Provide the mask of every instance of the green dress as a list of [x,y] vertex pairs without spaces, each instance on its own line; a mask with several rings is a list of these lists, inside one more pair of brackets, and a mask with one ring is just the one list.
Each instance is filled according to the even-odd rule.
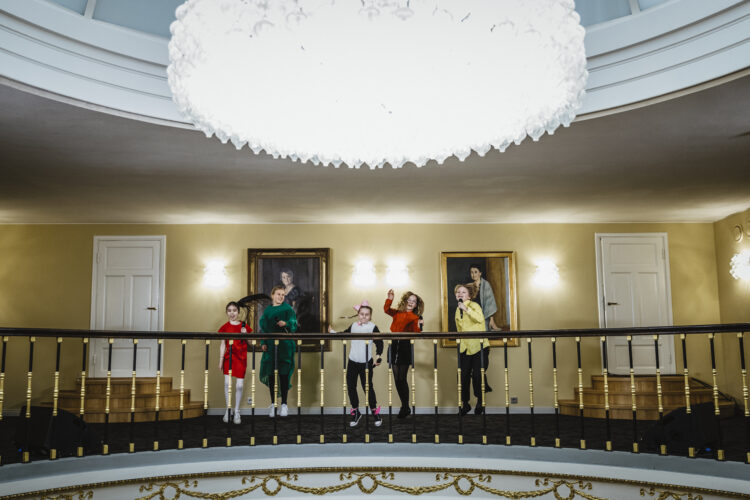
[[[295,312],[289,304],[283,303],[278,306],[270,306],[266,307],[259,322],[261,332],[268,333],[283,333],[287,331],[291,333],[296,332],[298,326]],[[295,368],[294,357],[297,343],[293,340],[279,340],[278,351],[278,370],[280,375],[289,375],[289,388],[292,388],[291,379]],[[268,386],[273,385],[274,369],[274,352],[276,348],[274,340],[261,340],[260,344],[267,346],[267,350],[262,354],[260,368],[260,382]],[[286,321],[286,327],[280,327],[276,324],[279,320]]]

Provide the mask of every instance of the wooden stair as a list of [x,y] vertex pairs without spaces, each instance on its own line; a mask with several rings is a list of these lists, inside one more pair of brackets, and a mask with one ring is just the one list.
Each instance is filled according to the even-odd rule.
[[[610,376],[608,378],[610,415],[610,419],[632,419],[630,376]],[[659,420],[656,376],[639,376],[635,377],[637,416],[638,420]],[[583,387],[584,416],[592,418],[606,418],[605,408],[604,381],[602,374],[591,376],[592,387]],[[665,415],[678,408],[685,406],[684,377],[680,375],[661,375],[663,415]],[[713,390],[699,381],[690,378],[690,401],[692,406],[702,403],[713,403]],[[579,416],[579,388],[574,387],[574,399],[559,400],[560,413],[564,415]],[[733,416],[735,411],[734,401],[719,396],[719,406],[722,418]]]
[[[91,423],[103,423],[105,418],[107,378],[88,378],[86,382],[85,406],[84,421]],[[110,413],[109,421],[113,423],[130,422],[131,396],[131,378],[111,378]],[[135,404],[134,419],[137,422],[155,421],[156,386],[156,377],[151,378],[136,378]],[[178,420],[179,416],[180,390],[172,388],[172,377],[160,377],[159,420]],[[80,394],[81,382],[78,378],[76,390],[60,390],[58,400],[59,408],[78,415],[80,410]],[[183,419],[203,416],[203,401],[190,401],[190,389],[184,389]],[[44,404],[51,407],[51,401]]]

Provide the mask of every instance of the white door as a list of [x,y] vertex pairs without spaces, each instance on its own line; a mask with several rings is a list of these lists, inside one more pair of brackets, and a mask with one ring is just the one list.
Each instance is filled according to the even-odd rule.
[[[644,234],[596,234],[600,311],[600,326],[607,328],[618,328],[660,326],[672,326],[672,320],[667,241],[666,233],[648,233]],[[632,343],[634,369],[636,374],[654,374],[656,362],[653,337],[649,336],[634,336]],[[607,343],[609,371],[614,374],[629,374],[629,355],[626,337],[609,337]],[[675,373],[673,336],[659,336],[659,362],[662,373]]]
[[[163,288],[165,236],[149,237],[95,237],[94,246],[91,328],[97,330],[121,330],[154,331],[163,330]],[[112,348],[112,377],[131,377],[133,363],[133,343],[131,339],[115,339]],[[156,375],[157,363],[157,340],[139,339],[136,360],[136,371],[138,377],[152,377]],[[106,339],[91,339],[90,373],[94,377],[106,377],[108,365],[108,343]]]

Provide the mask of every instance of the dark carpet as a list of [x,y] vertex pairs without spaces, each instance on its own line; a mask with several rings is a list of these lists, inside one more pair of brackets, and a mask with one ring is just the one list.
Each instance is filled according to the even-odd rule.
[[[228,431],[234,446],[249,446],[251,434],[255,436],[256,445],[271,445],[275,422],[279,445],[296,443],[299,424],[301,429],[302,443],[318,443],[321,429],[321,416],[303,415],[299,423],[295,408],[290,408],[290,417],[272,419],[265,415],[258,415],[253,419],[248,415],[243,415],[241,425],[225,425],[218,415],[186,420],[180,425],[178,421],[162,422],[157,426],[160,449],[173,449],[177,447],[181,426],[185,449],[201,447],[205,427],[209,447],[224,447]],[[486,425],[483,418],[472,413],[462,418],[463,443],[481,443],[485,424],[488,445],[504,445],[508,421],[505,415],[486,415]],[[397,420],[395,411],[391,420],[394,442],[410,442],[416,425],[417,443],[434,443],[435,427],[435,414],[422,414]],[[736,417],[721,419],[722,440],[727,460],[744,462],[748,440],[748,419],[738,413]],[[7,417],[0,421],[2,464],[21,462],[19,448],[23,445],[25,419],[18,417]],[[349,416],[325,415],[323,424],[326,443],[341,443],[344,428],[350,442],[364,442],[366,424],[364,416],[356,428],[349,428]],[[130,440],[130,423],[109,424],[106,430],[104,424],[87,424],[102,441],[108,435],[110,453],[127,453]],[[534,416],[533,427],[537,446],[554,447],[557,426],[555,415],[544,414]],[[533,420],[529,414],[511,414],[509,421],[511,439],[514,446],[529,446]],[[619,451],[631,451],[634,437],[632,420],[610,420],[613,449]],[[578,448],[581,437],[581,420],[577,417],[559,416],[561,447]],[[604,449],[606,438],[606,420],[586,418],[584,422],[584,435],[588,449]],[[154,423],[137,423],[132,426],[136,451],[151,451],[153,446]],[[457,443],[459,416],[441,414],[438,419],[440,443]],[[388,408],[384,408],[383,425],[377,429],[369,419],[370,442],[387,442],[389,430]],[[644,439],[654,422],[640,421],[636,430],[641,452],[650,453],[659,452]],[[32,461],[47,459],[42,433],[35,431],[31,451]],[[714,450],[704,449],[697,455],[701,458],[714,458]],[[101,454],[101,446],[95,443],[87,454]],[[669,453],[684,455],[685,451],[674,448]],[[60,447],[59,457],[71,454]]]

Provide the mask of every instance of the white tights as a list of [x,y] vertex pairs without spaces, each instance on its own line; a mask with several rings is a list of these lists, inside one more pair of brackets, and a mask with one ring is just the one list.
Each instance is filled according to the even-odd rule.
[[[239,412],[239,408],[243,393],[244,383],[244,379],[235,377],[233,377],[235,381],[235,394],[234,401],[235,403],[234,412],[237,413]],[[229,390],[230,386],[230,376],[225,374],[225,386],[224,390],[225,396],[225,408],[228,407],[230,394]]]

